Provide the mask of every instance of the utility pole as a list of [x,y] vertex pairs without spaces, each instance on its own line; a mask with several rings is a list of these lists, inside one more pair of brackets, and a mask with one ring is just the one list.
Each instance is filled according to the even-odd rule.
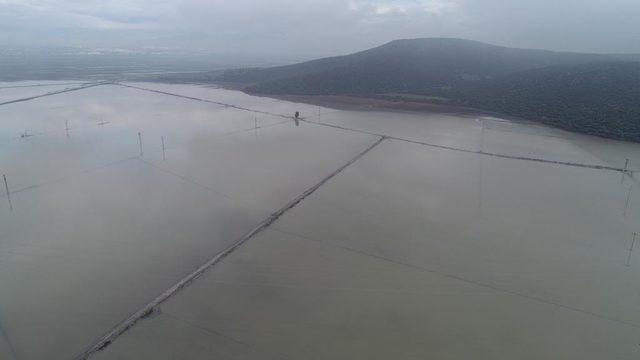
[[164,136],[161,136],[162,149],[163,155],[163,161],[166,161],[165,149],[165,145]]
[[480,153],[484,153],[484,144],[485,130],[484,119],[480,118],[481,130],[480,149]]
[[628,210],[630,202],[630,197],[632,189],[632,186],[630,186],[628,192],[626,200],[625,208],[623,216],[624,215],[625,217]]
[[143,156],[143,149],[142,136],[141,132],[138,132],[139,143],[140,151],[140,156]]
[[11,198],[9,189],[7,180],[6,175],[3,174],[3,178],[5,186],[6,193],[9,204],[10,209],[11,211],[13,210]]
[[629,252],[625,266],[629,267],[630,265],[630,264],[632,253],[634,249],[637,237],[638,237],[638,233],[634,231],[632,243],[630,249],[629,247]]

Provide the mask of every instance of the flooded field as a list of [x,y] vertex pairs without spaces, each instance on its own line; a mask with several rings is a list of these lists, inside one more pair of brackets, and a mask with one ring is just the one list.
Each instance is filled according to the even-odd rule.
[[[640,355],[640,247],[640,192],[636,170],[640,169],[640,144],[598,139],[524,122],[485,117],[370,111],[342,111],[251,96],[240,92],[189,85],[129,83],[101,85],[0,106],[0,175],[7,175],[0,188],[0,358],[6,359],[321,359],[637,359]],[[0,103],[83,85],[64,83],[0,83]],[[298,110],[304,118],[298,122],[290,117]]]

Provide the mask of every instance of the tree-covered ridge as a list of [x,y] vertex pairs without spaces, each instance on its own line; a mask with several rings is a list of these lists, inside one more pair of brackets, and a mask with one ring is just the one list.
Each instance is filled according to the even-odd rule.
[[557,66],[523,72],[495,79],[469,84],[451,91],[450,95],[459,104],[484,109],[537,121],[569,130],[610,138],[640,141],[640,62],[606,62],[569,66]]
[[228,71],[216,77],[216,81],[242,84],[245,91],[252,93],[278,95],[349,95],[370,96],[384,94],[426,95],[448,98],[450,103],[503,113],[575,131],[612,138],[640,141],[640,84],[638,55],[628,54],[623,55],[587,54],[508,48],[460,39],[412,39],[394,41],[379,47],[350,55],[321,59],[293,65],[262,69],[244,69]]
[[563,64],[572,64],[611,60],[609,55],[580,54],[535,50],[506,48],[467,40],[434,38],[436,39],[423,39],[397,40],[375,48],[349,55],[315,60],[298,64],[262,69],[241,69],[229,71],[218,77],[219,81],[249,84],[247,91],[276,94],[369,94],[389,92],[422,93],[448,87],[471,80],[480,80],[531,69]]

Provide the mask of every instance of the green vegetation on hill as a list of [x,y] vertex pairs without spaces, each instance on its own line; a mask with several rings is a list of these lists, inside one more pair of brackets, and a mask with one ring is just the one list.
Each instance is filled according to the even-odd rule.
[[640,62],[606,62],[568,66],[555,66],[518,73],[500,78],[474,83],[452,90],[450,95],[458,104],[484,109],[537,121],[569,130],[599,136],[640,142]]

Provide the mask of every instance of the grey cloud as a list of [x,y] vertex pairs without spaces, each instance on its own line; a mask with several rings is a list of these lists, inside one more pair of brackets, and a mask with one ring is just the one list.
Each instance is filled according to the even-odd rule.
[[432,37],[460,37],[513,46],[596,52],[640,52],[640,2],[636,0],[328,0],[69,0],[0,0],[0,44],[17,40],[28,43],[51,42],[69,45],[102,46],[160,46],[208,48],[217,51],[281,52],[324,55],[349,52],[366,48],[397,38]]

